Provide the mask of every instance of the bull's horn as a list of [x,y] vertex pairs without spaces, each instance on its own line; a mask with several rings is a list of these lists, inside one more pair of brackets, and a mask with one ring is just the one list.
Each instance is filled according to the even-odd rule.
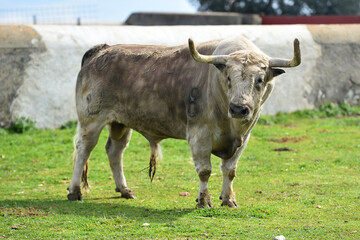
[[300,44],[298,38],[294,39],[294,55],[293,59],[289,60],[285,59],[271,58],[269,62],[269,67],[283,67],[285,68],[290,67],[294,67],[298,66],[301,62]]
[[226,64],[227,61],[229,57],[226,55],[217,55],[211,56],[213,55],[207,56],[209,55],[203,55],[198,52],[195,47],[193,40],[190,38],[189,37],[188,43],[190,52],[192,56],[195,61],[203,63],[220,64]]

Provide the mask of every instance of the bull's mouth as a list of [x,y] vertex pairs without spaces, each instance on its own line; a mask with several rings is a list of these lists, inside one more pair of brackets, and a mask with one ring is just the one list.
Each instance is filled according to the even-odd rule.
[[249,123],[250,121],[250,119],[244,119],[240,122],[243,124]]

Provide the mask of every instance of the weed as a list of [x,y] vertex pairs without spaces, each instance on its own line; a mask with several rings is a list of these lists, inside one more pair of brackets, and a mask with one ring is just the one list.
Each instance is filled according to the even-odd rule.
[[338,104],[332,103],[325,104],[315,108],[312,110],[299,110],[289,114],[279,113],[274,116],[261,116],[258,122],[261,125],[284,124],[290,120],[299,119],[312,119],[332,117],[358,116],[360,113],[360,106],[355,106],[351,105],[346,102],[343,102]]
[[8,130],[11,133],[23,133],[30,130],[35,129],[35,122],[32,120],[28,118],[24,117],[18,117],[13,121],[12,121]]
[[76,128],[77,126],[77,121],[72,120],[70,121],[69,121],[64,124],[60,126],[60,129],[69,129]]

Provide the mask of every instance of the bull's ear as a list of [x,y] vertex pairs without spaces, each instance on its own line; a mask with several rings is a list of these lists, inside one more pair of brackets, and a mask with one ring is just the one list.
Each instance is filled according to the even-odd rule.
[[226,65],[224,64],[215,64],[213,65],[221,71],[223,71],[225,69]]
[[273,77],[276,77],[286,72],[282,69],[272,68],[272,73]]

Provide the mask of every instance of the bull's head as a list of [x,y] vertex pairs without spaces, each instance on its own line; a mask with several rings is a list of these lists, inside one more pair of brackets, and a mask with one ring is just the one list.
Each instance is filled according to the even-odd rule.
[[228,99],[228,116],[234,118],[241,120],[245,123],[249,121],[259,109],[267,88],[273,78],[285,72],[285,71],[279,68],[286,68],[298,66],[301,61],[300,48],[298,39],[294,39],[294,56],[292,60],[285,59],[271,58],[266,55],[257,49],[242,50],[234,52],[228,55],[205,55],[199,54],[194,45],[193,41],[189,38],[189,48],[193,59],[199,62],[213,64],[219,69],[218,77]]

